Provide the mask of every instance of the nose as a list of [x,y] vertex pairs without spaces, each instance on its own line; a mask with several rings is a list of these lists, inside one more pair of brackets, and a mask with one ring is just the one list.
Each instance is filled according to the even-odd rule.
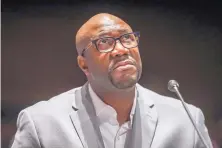
[[124,55],[128,55],[129,53],[129,49],[125,48],[120,42],[120,41],[117,40],[116,43],[115,47],[113,51],[111,53],[112,56],[115,57],[119,56],[120,57]]

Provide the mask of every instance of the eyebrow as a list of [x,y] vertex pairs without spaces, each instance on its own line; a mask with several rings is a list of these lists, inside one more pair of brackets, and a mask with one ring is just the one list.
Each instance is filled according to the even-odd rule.
[[[96,36],[91,37],[93,38],[91,39],[96,39],[102,36],[112,33],[112,31],[108,30],[110,31],[106,31],[102,30],[100,31],[99,32]],[[129,29],[117,29],[119,30],[114,30],[120,32],[121,34],[124,33],[129,33]]]

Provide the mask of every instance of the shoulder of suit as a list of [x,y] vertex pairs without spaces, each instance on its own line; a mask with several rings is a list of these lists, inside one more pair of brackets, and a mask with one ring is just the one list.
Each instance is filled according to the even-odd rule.
[[[171,107],[176,109],[180,109],[184,110],[183,106],[180,100],[170,97],[161,95],[148,89],[143,87],[144,86],[138,85],[139,87],[139,91],[140,89],[139,93],[142,93],[142,96],[145,103],[146,103],[146,101],[152,100],[154,104],[154,105],[158,106],[162,105],[160,106],[166,106]],[[191,104],[186,103],[186,105],[190,108],[188,109],[195,110],[197,109],[197,107]]]
[[63,112],[71,111],[72,107],[72,102],[74,101],[75,95],[75,91],[81,89],[81,87],[77,87],[77,88],[72,89],[66,92],[65,92],[53,97],[46,101],[41,101],[31,106],[26,108],[25,110],[26,110],[30,113],[34,115],[38,114],[54,114],[60,112],[60,113]]

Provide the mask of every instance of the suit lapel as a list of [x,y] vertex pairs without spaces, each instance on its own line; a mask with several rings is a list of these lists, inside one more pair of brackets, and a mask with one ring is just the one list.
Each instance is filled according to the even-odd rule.
[[88,147],[99,148],[103,148],[104,146],[101,134],[99,129],[99,125],[97,123],[97,119],[94,107],[91,101],[88,91],[88,83],[86,83],[83,87],[75,92],[75,98],[73,104],[73,110],[70,115],[71,120],[84,148],[90,148]]
[[137,90],[138,92],[137,103],[134,117],[133,126],[133,148],[150,148],[153,140],[156,129],[157,124],[158,120],[157,112],[155,106],[153,102],[149,97],[150,96],[148,92],[147,94],[147,91],[139,85],[137,85]]
[[[95,111],[92,101],[89,95],[88,88],[88,82],[80,89],[76,90],[74,98],[73,106],[73,110],[70,115],[71,120],[84,148],[105,148],[99,128]],[[131,148],[145,148],[149,147],[150,148],[154,137],[158,120],[157,112],[154,104],[148,91],[141,86],[137,84],[137,92],[138,90],[137,103],[135,113],[133,119],[132,141]]]
[[151,147],[151,143],[152,144],[156,129],[158,119],[157,117],[157,113],[155,107],[156,106],[149,106],[146,104],[143,106],[145,107],[144,110],[145,112],[141,114],[142,120],[143,118],[142,127],[143,127],[142,132],[142,140],[143,140],[142,144],[142,148],[147,148],[147,146]]

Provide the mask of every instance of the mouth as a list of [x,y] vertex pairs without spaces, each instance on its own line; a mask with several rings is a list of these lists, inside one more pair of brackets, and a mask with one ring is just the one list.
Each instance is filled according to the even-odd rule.
[[130,60],[123,60],[125,61],[121,61],[116,64],[115,65],[113,69],[114,70],[118,68],[126,68],[131,67],[136,65]]

